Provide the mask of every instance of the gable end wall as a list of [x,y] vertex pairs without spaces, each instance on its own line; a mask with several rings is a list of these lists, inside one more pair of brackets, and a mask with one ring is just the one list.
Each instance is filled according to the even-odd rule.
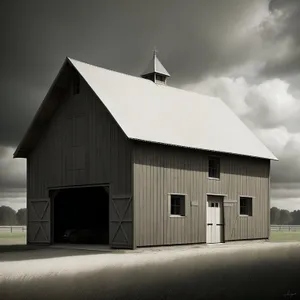
[[[44,199],[49,197],[49,189],[77,185],[111,184],[111,198],[121,196],[128,197],[132,196],[131,159],[131,146],[130,142],[110,114],[85,81],[81,78],[81,90],[79,95],[73,95],[71,85],[69,85],[67,99],[61,99],[61,104],[49,124],[47,129],[38,143],[27,159],[27,188],[28,226],[28,242],[33,241],[37,232],[36,224],[30,221],[36,217],[34,212],[31,208],[31,202],[35,199]],[[122,244],[124,238],[119,229],[117,235],[113,237],[118,227],[118,217],[114,211],[112,200],[110,198],[110,219],[116,221],[110,223],[110,239],[115,238],[115,245],[119,239]],[[124,227],[131,246],[133,242],[132,229],[132,204],[128,209],[126,217],[127,221]],[[50,236],[51,222],[44,222],[42,226],[48,239]],[[46,213],[45,219],[51,220],[50,209]],[[122,204],[119,209],[122,215]]]

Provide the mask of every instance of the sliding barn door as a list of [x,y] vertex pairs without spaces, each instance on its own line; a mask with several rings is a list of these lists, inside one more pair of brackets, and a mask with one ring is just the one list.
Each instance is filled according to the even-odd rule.
[[50,233],[50,198],[44,198],[40,199],[28,199],[28,213],[27,236],[27,242],[34,244],[47,244],[51,242]]
[[112,196],[110,203],[110,245],[114,248],[133,248],[133,215],[132,196],[118,196],[114,195],[116,196]]

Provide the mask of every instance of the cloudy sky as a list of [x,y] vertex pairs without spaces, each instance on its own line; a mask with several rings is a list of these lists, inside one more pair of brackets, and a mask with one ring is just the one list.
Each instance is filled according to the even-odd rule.
[[158,0],[80,1],[76,0],[52,1],[15,1],[3,0],[0,5],[1,34],[0,101],[0,205],[10,205],[15,209],[25,206],[25,172],[25,159],[12,159],[13,153],[63,62],[67,56],[93,64],[138,76],[146,67],[151,57],[154,46],[159,50],[159,57],[172,76],[169,85],[196,91],[222,98],[281,161],[272,164],[272,205],[291,210],[300,208],[300,119],[300,34],[300,0],[184,0]]

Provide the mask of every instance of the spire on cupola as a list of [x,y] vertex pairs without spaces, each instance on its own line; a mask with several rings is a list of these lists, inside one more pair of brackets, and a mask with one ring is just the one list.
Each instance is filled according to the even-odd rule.
[[155,83],[162,84],[166,84],[167,78],[171,76],[170,75],[162,64],[159,60],[157,56],[157,52],[158,52],[155,48],[153,52],[153,57],[150,62],[147,69],[146,70],[141,76],[143,78],[148,79],[154,82]]

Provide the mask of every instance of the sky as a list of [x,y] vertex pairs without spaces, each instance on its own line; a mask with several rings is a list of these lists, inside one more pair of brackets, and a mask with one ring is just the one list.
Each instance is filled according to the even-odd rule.
[[59,1],[15,1],[3,0],[0,4],[1,63],[0,72],[0,205],[9,205],[15,209],[26,207],[26,160],[12,158],[13,153],[24,134],[59,70],[66,56],[96,65],[132,75],[139,76],[149,64],[154,46],[158,51],[158,56],[170,74],[169,85],[210,95],[220,97],[263,142],[279,158],[279,162],[272,162],[271,179],[271,205],[290,210],[300,209],[300,123],[298,119],[300,108],[300,7],[300,0],[184,0],[151,0],[87,1],[69,0]]

